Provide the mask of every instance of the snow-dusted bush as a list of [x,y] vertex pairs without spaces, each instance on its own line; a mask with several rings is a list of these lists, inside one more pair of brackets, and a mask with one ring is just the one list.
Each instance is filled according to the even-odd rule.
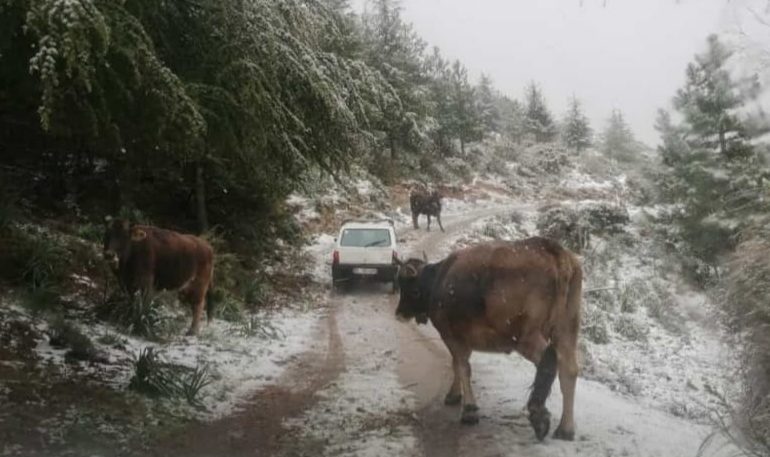
[[644,322],[639,322],[632,316],[625,314],[618,316],[613,325],[615,332],[616,332],[625,338],[632,341],[646,341],[649,333],[649,330]]
[[569,164],[569,152],[563,147],[554,143],[547,143],[545,144],[537,144],[532,147],[527,152],[534,159],[531,164],[542,174],[558,174],[563,168]]
[[459,178],[462,182],[470,182],[473,175],[473,171],[471,165],[463,159],[455,157],[451,157],[446,159],[447,170],[455,177]]
[[99,357],[98,353],[90,338],[83,333],[72,323],[62,320],[58,320],[53,323],[49,330],[50,345],[54,347],[66,348],[67,352],[65,356],[68,360],[91,361],[96,361]]
[[590,226],[591,231],[595,233],[616,233],[623,230],[630,220],[628,212],[624,205],[618,205],[605,202],[593,202],[581,208],[580,213],[582,217]]
[[742,340],[741,365],[743,378],[742,401],[733,419],[754,444],[760,446],[762,452],[751,455],[770,455],[770,444],[761,445],[761,443],[770,443],[770,356],[770,271],[770,243],[767,230],[753,230],[738,247],[728,263],[728,270],[724,280],[724,308],[730,319],[730,324]]
[[540,235],[557,241],[575,252],[580,252],[589,245],[590,239],[590,227],[585,220],[581,218],[580,213],[570,208],[559,206],[547,206],[540,209],[536,224],[537,230]]
[[595,309],[591,310],[584,310],[582,317],[583,322],[582,324],[581,331],[585,338],[596,344],[606,344],[610,342],[610,335],[607,314],[603,311],[599,309]]

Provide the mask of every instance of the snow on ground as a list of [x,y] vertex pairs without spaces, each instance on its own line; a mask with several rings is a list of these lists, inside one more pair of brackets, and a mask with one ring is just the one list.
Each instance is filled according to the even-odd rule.
[[397,373],[398,359],[398,337],[392,330],[394,317],[387,301],[388,295],[381,291],[355,293],[342,299],[336,318],[339,332],[342,338],[346,362],[345,370],[335,381],[318,393],[319,402],[299,417],[291,419],[284,425],[299,432],[298,440],[302,443],[323,442],[322,456],[378,456],[391,455],[406,456],[421,455],[420,447],[411,427],[414,405],[409,392],[400,384]]
[[[231,323],[217,319],[205,326],[200,337],[179,337],[168,343],[161,344],[126,335],[118,335],[112,327],[99,323],[92,323],[77,328],[90,338],[107,359],[107,364],[89,364],[85,362],[64,362],[67,349],[53,348],[47,335],[48,324],[34,317],[25,309],[16,305],[3,303],[0,307],[1,318],[30,322],[43,337],[37,343],[35,351],[40,360],[67,370],[76,369],[81,372],[97,375],[107,384],[119,390],[126,389],[133,374],[133,361],[144,348],[152,347],[159,350],[166,362],[191,368],[201,365],[208,365],[212,383],[202,390],[201,402],[205,416],[212,419],[233,413],[239,404],[260,388],[273,382],[283,371],[286,364],[313,345],[314,329],[318,320],[318,313],[288,309],[275,312],[262,312],[248,316],[258,325],[265,325],[264,329],[256,334],[245,331],[243,323]],[[98,342],[106,335],[110,335],[118,341],[109,345]]]
[[[474,381],[479,407],[486,422],[484,433],[474,434],[462,443],[463,455],[481,457],[502,455],[511,456],[521,455],[532,456],[635,456],[684,457],[695,456],[700,445],[711,433],[710,427],[698,425],[655,408],[638,404],[618,394],[599,382],[580,378],[577,385],[575,411],[577,435],[575,442],[566,442],[550,439],[541,445],[535,444],[526,418],[525,407],[535,370],[531,364],[520,357],[478,353],[472,356]],[[547,404],[552,414],[552,428],[556,425],[561,414],[562,397],[557,382]],[[719,442],[705,451],[704,456],[723,456],[734,455],[735,449],[721,447]]]
[[[624,234],[616,236],[593,236],[591,245],[582,255],[586,273],[584,289],[583,376],[603,383],[620,394],[635,398],[647,405],[677,416],[705,423],[710,421],[709,416],[720,400],[709,392],[724,392],[729,389],[730,375],[734,370],[728,349],[722,342],[722,331],[713,322],[714,306],[705,294],[692,290],[676,275],[663,268],[660,250],[653,238],[640,235],[640,224],[646,223],[646,208],[630,207],[632,218]],[[483,219],[472,223],[467,233],[449,239],[439,247],[446,252],[484,240],[501,239],[514,240],[537,234],[534,222],[538,214],[535,208],[524,206],[490,219]],[[571,169],[559,186],[592,190],[624,189],[625,176],[602,180]],[[591,192],[592,199],[576,200],[561,203],[572,208],[579,209],[605,200],[596,199],[597,193]],[[606,195],[615,204],[614,191]]]

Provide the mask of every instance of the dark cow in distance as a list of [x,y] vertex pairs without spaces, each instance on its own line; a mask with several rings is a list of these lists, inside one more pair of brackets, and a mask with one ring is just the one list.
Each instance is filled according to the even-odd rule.
[[553,435],[556,439],[574,440],[574,422],[573,413],[575,386],[578,373],[577,344],[581,311],[582,269],[575,255],[555,242],[544,238],[535,237],[515,242],[496,241],[478,244],[453,253],[440,262],[430,264],[418,259],[410,259],[400,264],[399,272],[400,300],[395,314],[401,320],[416,319],[418,323],[432,322],[452,355],[454,380],[445,400],[446,405],[463,404],[461,422],[467,424],[478,423],[477,408],[470,381],[471,371],[469,360],[472,351],[509,353],[515,351],[536,365],[536,376],[528,402],[529,420],[539,441],[546,436],[550,427],[550,414],[545,405],[557,372],[563,397],[563,410],[560,424]]
[[206,297],[212,282],[214,262],[213,250],[209,243],[194,235],[184,234],[151,226],[133,224],[123,219],[112,219],[108,217],[104,240],[104,256],[113,263],[113,269],[117,276],[121,285],[130,295],[138,291],[144,295],[151,294],[153,290],[176,290],[179,294],[179,300],[192,308],[192,322],[187,335],[197,335],[206,301]]
[[427,230],[430,231],[431,215],[436,218],[442,232],[444,231],[441,219],[441,213],[442,207],[440,194],[435,190],[430,192],[423,189],[417,189],[410,192],[410,207],[412,215],[413,223],[415,229],[419,229],[418,220],[420,214],[425,214],[427,217]]

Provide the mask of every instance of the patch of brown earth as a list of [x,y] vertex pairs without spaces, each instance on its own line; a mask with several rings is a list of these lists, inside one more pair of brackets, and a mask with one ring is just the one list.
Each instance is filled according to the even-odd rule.
[[287,431],[283,426],[284,420],[299,414],[317,402],[316,393],[336,379],[344,368],[344,353],[333,310],[320,327],[318,338],[326,338],[328,343],[323,350],[307,352],[295,359],[276,383],[259,390],[252,395],[251,400],[243,404],[241,411],[227,417],[211,422],[194,423],[168,435],[146,447],[139,455],[201,457],[226,456],[230,457],[283,455],[282,449],[292,445],[286,438]]

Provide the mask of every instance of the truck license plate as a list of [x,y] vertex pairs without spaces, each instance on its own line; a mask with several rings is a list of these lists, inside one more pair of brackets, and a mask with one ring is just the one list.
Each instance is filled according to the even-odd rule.
[[377,273],[377,269],[369,268],[354,268],[353,271],[354,274],[367,275],[374,275]]

